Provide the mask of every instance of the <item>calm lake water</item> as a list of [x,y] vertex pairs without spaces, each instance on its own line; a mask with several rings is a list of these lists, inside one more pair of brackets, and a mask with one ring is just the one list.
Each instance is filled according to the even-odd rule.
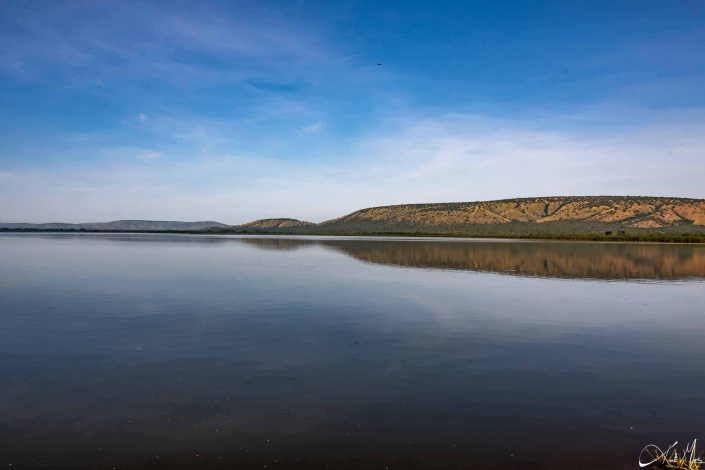
[[635,468],[640,449],[649,442],[661,445],[705,438],[705,252],[704,246],[501,241],[232,237],[174,235],[0,234],[0,467],[183,468],[566,468]]

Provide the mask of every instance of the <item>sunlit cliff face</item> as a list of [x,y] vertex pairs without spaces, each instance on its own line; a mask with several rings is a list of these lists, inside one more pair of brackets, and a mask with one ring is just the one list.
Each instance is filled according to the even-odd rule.
[[378,207],[358,211],[342,219],[347,221],[356,220],[364,221],[405,223],[425,226],[479,224],[502,224],[514,222],[533,222],[540,223],[566,221],[579,221],[606,223],[620,223],[627,227],[644,228],[658,228],[680,223],[691,223],[695,225],[705,225],[705,201],[672,198],[628,197],[553,197],[467,203],[409,205]]

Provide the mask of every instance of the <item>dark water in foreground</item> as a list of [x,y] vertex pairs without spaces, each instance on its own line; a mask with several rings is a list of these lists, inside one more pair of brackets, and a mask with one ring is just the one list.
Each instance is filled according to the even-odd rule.
[[649,442],[663,445],[705,437],[705,246],[467,241],[253,238],[147,235],[6,235],[0,235],[0,467],[209,468],[635,468],[640,449]]

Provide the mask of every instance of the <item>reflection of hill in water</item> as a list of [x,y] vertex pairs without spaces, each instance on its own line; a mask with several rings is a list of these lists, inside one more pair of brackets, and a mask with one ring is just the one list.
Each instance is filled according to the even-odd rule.
[[405,267],[468,270],[527,276],[563,278],[610,279],[663,279],[668,280],[691,279],[705,279],[705,246],[693,245],[618,243],[553,242],[432,240],[326,239],[284,237],[239,237],[139,234],[21,234],[13,236],[26,236],[62,239],[80,237],[92,242],[109,241],[116,243],[124,242],[161,243],[217,246],[230,243],[240,243],[267,250],[291,251],[309,247],[321,247],[340,252],[359,260],[373,263]]
[[314,245],[336,250],[363,261],[380,264],[410,267],[467,270],[544,277],[608,279],[674,279],[705,278],[705,247],[688,245],[626,244],[551,242],[431,241],[322,240],[281,239],[243,239],[244,242],[266,249],[290,250]]

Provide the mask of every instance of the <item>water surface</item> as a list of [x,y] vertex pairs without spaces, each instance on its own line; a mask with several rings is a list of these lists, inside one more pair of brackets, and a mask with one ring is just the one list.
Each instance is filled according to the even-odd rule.
[[634,468],[640,447],[705,437],[705,246],[550,242],[134,235],[2,234],[0,246],[0,467],[154,468],[159,467],[278,468],[567,468]]

